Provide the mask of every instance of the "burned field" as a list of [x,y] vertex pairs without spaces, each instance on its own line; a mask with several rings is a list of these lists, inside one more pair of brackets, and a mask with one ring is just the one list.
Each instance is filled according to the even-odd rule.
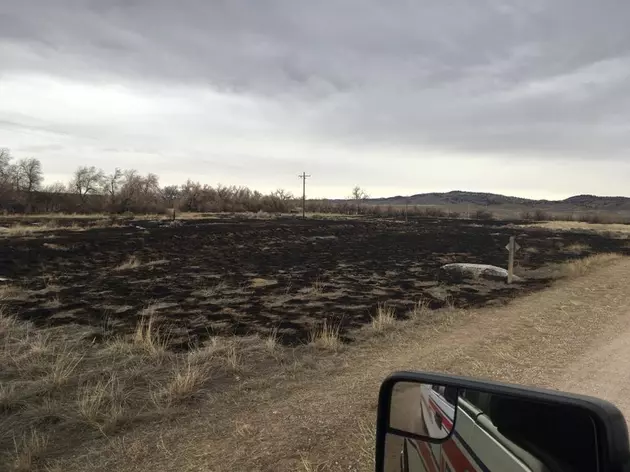
[[[275,330],[284,344],[305,343],[313,327],[325,320],[339,327],[348,340],[353,329],[369,322],[380,304],[388,304],[401,318],[419,301],[434,309],[449,304],[466,307],[503,302],[521,293],[542,288],[554,280],[554,267],[567,260],[603,252],[625,252],[626,242],[598,235],[516,227],[496,222],[482,224],[459,220],[421,220],[404,223],[382,220],[216,220],[189,220],[175,226],[140,220],[126,226],[78,231],[55,230],[20,236],[0,236],[0,272],[3,303],[15,314],[40,326],[79,324],[91,327],[93,339],[131,333],[141,317],[150,311],[170,334],[174,348],[186,348],[214,335],[266,334]],[[457,261],[505,266],[507,257],[505,246],[510,236],[515,234],[522,249],[517,255],[516,272],[527,280],[516,285],[488,281],[453,284],[438,280],[440,266]]]

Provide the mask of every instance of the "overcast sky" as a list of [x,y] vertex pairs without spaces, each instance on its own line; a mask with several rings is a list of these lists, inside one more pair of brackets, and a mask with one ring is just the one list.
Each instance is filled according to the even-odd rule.
[[309,196],[346,197],[354,185],[362,185],[373,197],[457,189],[499,192],[521,196],[560,198],[581,193],[630,196],[630,2],[626,0],[459,0],[317,0],[23,0],[2,2],[0,9],[0,147],[9,147],[15,157],[36,157],[42,161],[48,181],[67,181],[77,165],[94,165],[111,172],[116,166],[158,173],[163,184],[183,183],[188,177],[210,184],[246,185],[265,191],[281,187],[300,193],[299,171],[310,172]]

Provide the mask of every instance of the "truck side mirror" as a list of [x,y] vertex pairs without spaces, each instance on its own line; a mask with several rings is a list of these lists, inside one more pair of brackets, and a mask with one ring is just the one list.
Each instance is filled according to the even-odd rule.
[[630,452],[626,422],[622,414],[614,405],[599,399],[547,390],[441,374],[404,372],[391,374],[382,384],[379,397],[376,446],[376,472],[455,471],[525,472],[596,471],[614,472],[628,470],[630,462]]

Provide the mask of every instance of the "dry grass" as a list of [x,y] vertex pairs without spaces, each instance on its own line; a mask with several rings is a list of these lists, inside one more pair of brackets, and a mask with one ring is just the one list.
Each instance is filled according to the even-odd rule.
[[20,299],[26,296],[26,291],[20,287],[15,285],[7,284],[0,284],[0,301]]
[[268,350],[272,352],[276,350],[278,346],[279,342],[279,339],[278,328],[274,328],[269,335],[265,338],[264,342],[265,346]]
[[428,301],[425,299],[419,299],[414,305],[412,309],[408,314],[408,318],[412,320],[424,320],[431,310]]
[[210,286],[194,292],[194,295],[200,296],[204,298],[211,298],[221,294],[225,292],[228,287],[227,283],[223,282],[218,282],[217,284]]
[[316,279],[310,287],[309,289],[309,293],[313,295],[321,295],[324,291],[324,286],[323,282],[319,279]]
[[110,217],[110,215],[103,213],[91,213],[87,214],[71,213],[56,213],[28,214],[11,214],[3,215],[3,218],[7,219],[24,220],[45,220],[68,219],[105,219]]
[[21,237],[32,236],[40,234],[63,230],[64,231],[84,231],[89,228],[74,223],[70,225],[60,225],[56,220],[47,220],[46,222],[39,224],[30,224],[32,225],[18,223],[0,230],[0,236],[11,237]]
[[531,227],[537,227],[555,230],[589,230],[597,232],[607,232],[630,233],[630,225],[620,224],[607,224],[589,223],[573,221],[553,221],[549,222],[544,222],[528,224],[522,226]]
[[156,310],[153,305],[149,305],[141,314],[132,339],[134,345],[140,348],[146,353],[154,356],[165,354],[168,349],[170,335],[164,333],[157,325],[157,317]]
[[268,286],[277,284],[277,281],[272,279],[268,279],[262,278],[256,277],[258,278],[253,278],[250,282],[251,287],[254,288],[259,288],[266,287]]
[[159,389],[152,394],[152,400],[156,407],[160,409],[166,408],[193,398],[202,392],[204,386],[211,378],[209,371],[208,365],[192,362],[190,358],[181,365],[176,365],[172,372],[170,379]]
[[49,442],[49,438],[35,430],[23,434],[19,439],[14,438],[14,453],[10,460],[12,463],[12,469],[17,472],[26,472],[36,470],[45,456],[45,452]]
[[235,343],[232,343],[226,348],[224,358],[226,366],[233,370],[238,370],[241,365],[241,355]]
[[308,337],[309,341],[308,345],[321,349],[335,351],[340,349],[343,343],[340,337],[340,325],[332,323],[326,320],[323,323],[313,326],[310,331]]
[[48,249],[56,250],[61,251],[67,251],[69,248],[66,246],[61,245],[53,243],[44,243],[43,246],[44,247]]
[[187,352],[176,353],[168,349],[168,337],[158,322],[156,305],[150,305],[141,312],[135,331],[130,336],[112,338],[102,344],[92,343],[81,327],[40,328],[9,315],[4,307],[0,305],[0,394],[0,464],[9,463],[11,470],[64,470],[58,457],[74,456],[81,446],[104,437],[109,441],[132,425],[161,420],[185,411],[188,402],[197,401],[214,388],[214,381],[223,381],[256,362],[277,362],[277,352],[272,356],[270,350],[279,351],[276,329],[266,341],[260,338],[213,337],[206,344]]
[[52,348],[53,358],[50,364],[47,379],[53,387],[60,387],[70,382],[73,378],[76,370],[83,358],[83,356],[71,349],[64,346],[59,350]]
[[58,295],[53,297],[53,298],[46,302],[42,305],[44,308],[53,309],[57,309],[64,305],[63,304],[59,296]]
[[[45,235],[52,232],[67,231],[81,232],[91,229],[115,227],[121,226],[123,222],[110,216],[105,216],[85,215],[81,216],[75,215],[48,215],[42,216],[30,215],[28,216],[12,216],[17,222],[10,226],[0,228],[0,237],[31,237],[41,235]],[[63,224],[62,221],[70,218],[83,220],[83,223],[75,222]],[[48,248],[52,249],[65,250],[63,247],[53,247],[56,245],[52,244]],[[29,225],[28,220],[38,220]]]
[[378,332],[384,331],[394,326],[397,320],[395,315],[395,311],[393,307],[384,304],[380,304],[377,308],[376,315],[372,318],[371,325],[372,329]]
[[141,266],[142,264],[141,260],[136,256],[133,255],[128,257],[128,259],[119,265],[113,268],[113,270],[118,271],[123,271],[137,268]]
[[128,414],[125,402],[125,391],[120,381],[114,373],[106,380],[98,380],[92,383],[86,384],[79,392],[76,402],[76,407],[80,417],[86,424],[106,434],[114,430],[119,424],[123,423],[124,418]]
[[578,255],[591,250],[591,248],[589,245],[581,243],[576,243],[569,245],[562,248],[561,251],[565,253],[575,254],[579,254]]
[[[48,443],[31,462],[46,470],[208,470],[365,470],[373,466],[374,410],[379,379],[394,369],[416,368],[510,379],[514,372],[528,372],[529,380],[540,371],[555,375],[557,365],[548,366],[549,358],[557,362],[554,349],[579,349],[566,330],[577,325],[573,311],[558,308],[558,301],[582,297],[586,303],[600,294],[579,289],[597,281],[598,273],[591,277],[559,285],[548,296],[543,292],[530,295],[522,302],[516,301],[511,308],[491,308],[474,313],[443,310],[429,314],[428,304],[421,299],[412,309],[408,319],[397,322],[406,329],[394,330],[386,336],[372,336],[366,343],[351,343],[340,353],[329,354],[302,346],[303,358],[295,359],[294,370],[279,363],[261,367],[252,360],[269,354],[265,337],[245,343],[242,339],[214,337],[190,353],[170,354],[157,358],[136,347],[132,338],[117,341],[132,345],[128,351],[112,351],[96,346],[69,347],[65,352],[80,352],[84,357],[73,372],[74,382],[66,382],[49,408],[64,414],[59,426],[37,426]],[[15,358],[28,354],[26,362],[40,363],[61,340],[40,334],[27,336],[25,325],[12,319],[0,318],[0,360],[10,367],[0,371],[0,386],[7,378],[17,382],[17,374],[3,346],[8,345]],[[42,411],[42,393],[22,395],[25,406],[12,410],[21,422],[15,437],[29,436],[35,413]],[[311,345],[319,349],[340,348],[339,326],[326,322],[312,328]],[[591,322],[582,331],[606,324],[595,318],[590,304],[581,303],[579,320]],[[15,457],[12,438],[6,440],[0,431],[0,452],[10,445],[11,461]],[[236,379],[233,384],[212,390],[222,376]],[[17,390],[5,390],[10,405]],[[451,332],[449,323],[463,323],[467,324]],[[66,463],[56,461],[63,453],[70,457]],[[332,415],[316,414],[322,409],[336,412]],[[540,363],[534,364],[530,352],[540,357]],[[574,359],[574,350],[561,355]],[[199,398],[208,399],[207,403],[191,403]],[[568,340],[566,345],[556,341],[563,336]],[[164,420],[169,416],[178,418],[174,423]],[[71,436],[78,429],[82,440]],[[30,424],[23,413],[30,410]],[[235,437],[242,447],[234,449]],[[606,288],[608,281],[597,282]],[[366,325],[366,334],[374,332]],[[282,349],[273,342],[274,350]]]
[[560,275],[568,278],[572,278],[585,275],[597,268],[605,266],[615,261],[620,260],[623,256],[612,253],[607,253],[603,254],[599,254],[579,259],[572,260],[564,263],[560,266]]

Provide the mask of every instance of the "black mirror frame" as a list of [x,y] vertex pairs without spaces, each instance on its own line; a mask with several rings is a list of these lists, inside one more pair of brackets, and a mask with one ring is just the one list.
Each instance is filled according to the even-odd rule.
[[384,380],[380,389],[377,416],[375,466],[376,472],[383,472],[385,458],[384,451],[385,439],[389,429],[390,400],[393,386],[402,381],[443,385],[464,389],[479,390],[484,392],[518,398],[580,408],[588,412],[593,419],[598,439],[598,460],[601,472],[624,472],[630,470],[630,447],[628,439],[628,431],[625,418],[618,408],[609,402],[593,397],[519,385],[438,373],[401,371],[393,373]]

